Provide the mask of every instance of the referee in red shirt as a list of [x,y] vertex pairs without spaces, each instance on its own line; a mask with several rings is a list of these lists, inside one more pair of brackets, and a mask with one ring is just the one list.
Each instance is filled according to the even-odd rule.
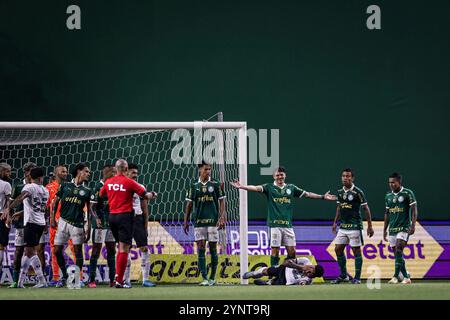
[[129,288],[124,283],[123,279],[128,259],[129,252],[132,245],[134,213],[133,208],[133,195],[136,193],[142,198],[149,200],[156,198],[157,194],[154,192],[148,192],[134,180],[127,177],[126,173],[128,169],[128,164],[126,160],[118,159],[115,165],[117,171],[117,175],[106,180],[103,187],[100,191],[100,196],[107,196],[110,215],[109,216],[109,225],[115,239],[119,244],[119,251],[116,260],[116,271],[117,275],[116,284],[116,288]]

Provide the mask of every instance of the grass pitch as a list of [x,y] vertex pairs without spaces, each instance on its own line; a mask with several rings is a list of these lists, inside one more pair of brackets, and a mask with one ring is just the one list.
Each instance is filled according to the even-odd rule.
[[308,286],[260,286],[250,285],[246,286],[234,285],[219,285],[212,287],[200,287],[196,285],[176,285],[172,284],[160,285],[154,288],[143,288],[137,283],[130,289],[116,289],[101,285],[95,289],[83,288],[79,290],[70,290],[66,288],[24,289],[9,289],[5,286],[0,286],[0,300],[28,299],[37,300],[166,300],[281,300],[333,300],[337,299],[390,300],[450,300],[450,281],[416,281],[410,285],[387,285],[384,280],[380,289],[368,289],[365,283],[358,285],[347,284],[333,285],[327,283]]

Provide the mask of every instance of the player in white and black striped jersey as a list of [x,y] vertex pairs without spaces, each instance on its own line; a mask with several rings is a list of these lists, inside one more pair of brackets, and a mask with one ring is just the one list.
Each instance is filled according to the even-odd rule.
[[39,281],[34,287],[41,288],[47,287],[40,260],[36,251],[36,246],[38,246],[42,235],[46,226],[46,210],[49,194],[47,190],[43,185],[44,169],[37,167],[30,170],[31,183],[26,184],[23,188],[21,193],[15,200],[11,202],[9,206],[5,211],[9,214],[8,212],[23,203],[24,207],[24,241],[25,251],[21,263],[21,270],[17,288],[24,288],[23,284],[30,265],[34,268]]
[[[263,267],[254,271],[246,272],[243,276],[244,280],[250,278],[257,279],[254,283],[258,285],[311,285],[314,277],[323,277],[324,270],[321,265],[313,265],[309,258],[304,257],[293,259],[287,259],[280,266],[268,267]],[[273,277],[268,280],[264,280],[258,279],[264,276]]]

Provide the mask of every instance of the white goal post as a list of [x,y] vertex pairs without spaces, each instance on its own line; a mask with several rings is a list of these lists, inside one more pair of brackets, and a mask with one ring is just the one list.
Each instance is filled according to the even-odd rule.
[[[236,152],[236,171],[238,171],[238,178],[242,184],[247,184],[247,122],[221,122],[193,121],[191,122],[0,122],[0,157],[6,161],[12,147],[23,145],[37,146],[70,141],[78,141],[78,143],[95,139],[99,136],[106,139],[115,137],[152,132],[158,133],[167,130],[185,129],[190,130],[202,130],[209,129],[228,130],[232,129],[236,134],[237,141]],[[239,196],[236,202],[236,210],[239,210],[238,215],[239,245],[240,284],[248,284],[248,280],[242,279],[242,275],[248,271],[248,225],[247,192],[240,190],[235,194]],[[104,147],[99,144],[100,150],[96,151],[100,155]],[[229,181],[221,181],[229,186]],[[224,159],[225,157],[222,153],[219,158]],[[155,143],[155,151],[158,147],[158,143]],[[222,141],[222,147],[227,144]],[[140,147],[144,147],[144,141]],[[221,174],[221,178],[226,176]]]

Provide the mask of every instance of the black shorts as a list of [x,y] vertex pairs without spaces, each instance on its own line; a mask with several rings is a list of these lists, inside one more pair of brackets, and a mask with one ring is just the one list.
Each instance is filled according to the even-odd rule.
[[0,245],[1,245],[5,247],[7,246],[9,242],[9,238],[10,228],[7,228],[5,224],[5,220],[0,220]]
[[285,266],[281,265],[282,266],[273,267],[269,267],[268,270],[268,275],[273,278],[271,279],[272,285],[286,285]]
[[24,228],[24,246],[27,247],[34,247],[38,245],[39,245],[40,239],[44,231],[45,227],[44,225],[39,225],[32,223],[27,223]]
[[121,242],[127,244],[132,245],[133,232],[134,226],[134,213],[130,212],[125,213],[113,214],[109,214],[109,225],[114,237],[117,242]]
[[133,237],[136,243],[137,248],[138,247],[143,247],[148,245],[147,236],[147,231],[145,228],[145,223],[143,215],[142,214],[140,215],[136,215],[134,218],[134,226]]

